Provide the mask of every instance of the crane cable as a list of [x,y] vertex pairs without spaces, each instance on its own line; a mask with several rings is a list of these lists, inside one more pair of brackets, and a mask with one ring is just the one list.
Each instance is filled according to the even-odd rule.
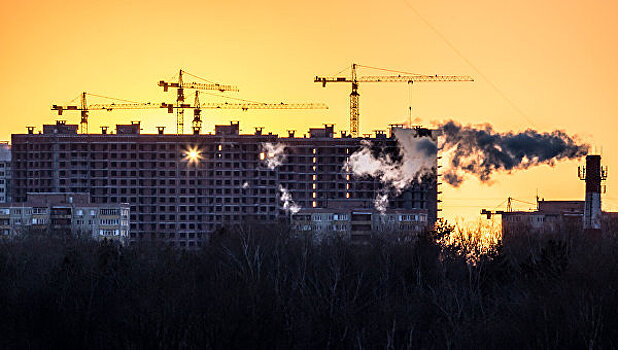
[[104,96],[90,93],[87,93],[87,95],[97,97],[106,99],[119,101],[131,103],[141,103],[141,102],[129,100],[117,98]]
[[266,104],[268,103],[256,101],[239,98],[232,97],[228,96],[220,95],[214,93],[210,93],[202,91],[199,93],[202,94],[218,97],[222,98],[227,99],[235,100],[245,102],[259,104]]
[[[123,99],[105,96],[86,92],[86,95],[89,96],[97,97],[115,101],[120,101],[130,103],[141,103],[141,102],[130,100]],[[71,104],[81,99],[82,95],[83,94],[79,94],[79,95],[67,103],[67,104]]]
[[330,75],[332,76],[336,76],[343,72],[347,70],[350,70],[351,69],[351,65],[349,65],[345,67],[336,73]]
[[383,68],[369,66],[357,64],[358,67],[362,67],[372,69],[390,72],[395,73],[406,74],[420,76],[427,77],[431,77],[431,75],[422,74],[395,70]]
[[216,84],[216,82],[212,81],[202,77],[198,76],[186,71],[182,70],[182,72],[195,78],[200,79],[207,82],[214,84]]

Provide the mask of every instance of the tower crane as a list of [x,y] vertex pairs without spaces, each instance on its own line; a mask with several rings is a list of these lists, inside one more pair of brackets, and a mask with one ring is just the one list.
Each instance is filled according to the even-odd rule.
[[[192,107],[188,104],[183,103],[185,100],[184,89],[207,90],[223,92],[228,91],[238,91],[238,87],[231,85],[225,85],[211,82],[207,80],[180,69],[177,82],[167,82],[162,80],[157,84],[163,88],[164,92],[167,92],[170,87],[177,89],[176,111],[177,117],[177,134],[182,134],[184,131],[184,109]],[[186,74],[196,78],[208,81],[208,83],[186,82],[183,81],[183,74]]]
[[102,110],[111,111],[117,109],[127,110],[146,109],[166,109],[169,113],[173,113],[175,109],[184,109],[186,108],[194,110],[193,129],[193,134],[199,134],[202,126],[201,113],[202,109],[239,109],[245,111],[252,109],[328,109],[328,106],[322,103],[265,103],[236,99],[241,101],[237,103],[222,102],[218,103],[200,103],[199,96],[199,91],[195,91],[195,104],[184,104],[152,103],[148,102],[142,103],[127,100],[113,99],[126,102],[124,103],[96,104],[87,104],[87,95],[111,99],[111,98],[84,92],[80,93],[81,105],[52,105],[51,110],[57,111],[58,115],[62,115],[64,111],[81,111],[80,133],[88,133],[88,112],[94,110]]
[[486,215],[487,219],[491,219],[492,214],[493,215],[501,215],[505,213],[509,213],[514,211],[513,208],[512,203],[513,201],[525,204],[532,205],[536,205],[538,209],[539,201],[538,195],[537,197],[537,204],[532,203],[530,202],[519,200],[509,196],[506,200],[500,203],[497,207],[499,207],[506,202],[506,210],[499,210],[495,211],[486,209],[482,209],[480,213],[482,214],[480,215]]
[[328,109],[328,106],[322,103],[264,103],[239,99],[241,101],[237,103],[222,102],[218,103],[200,103],[199,96],[199,91],[195,91],[195,96],[194,105],[183,104],[182,106],[165,103],[161,104],[161,108],[166,108],[169,113],[173,113],[174,109],[180,109],[189,108],[194,110],[194,118],[192,124],[193,134],[199,134],[202,126],[201,110],[206,109],[240,109],[244,111],[251,109]]
[[[80,133],[84,134],[88,134],[88,112],[92,110],[102,110],[111,111],[115,109],[149,109],[162,108],[162,104],[144,103],[140,103],[132,101],[113,98],[97,95],[85,92],[81,92],[80,97],[81,102],[80,105],[52,105],[51,110],[57,110],[58,115],[62,115],[65,110],[70,111],[76,110],[80,112],[81,116],[80,123]],[[125,103],[96,104],[87,104],[87,95],[99,97],[114,100],[121,101]]]
[[[400,72],[387,69],[364,66],[356,64],[351,64],[351,77],[328,77],[316,76],[313,82],[321,83],[324,88],[327,83],[351,83],[352,89],[350,96],[350,132],[353,137],[358,137],[359,133],[359,98],[358,87],[360,82],[367,83],[402,82],[410,84],[418,82],[470,82],[475,81],[469,76],[443,75],[431,75],[413,74],[405,72]],[[370,76],[357,76],[357,67],[362,67],[381,70],[389,72],[402,73],[398,75]]]

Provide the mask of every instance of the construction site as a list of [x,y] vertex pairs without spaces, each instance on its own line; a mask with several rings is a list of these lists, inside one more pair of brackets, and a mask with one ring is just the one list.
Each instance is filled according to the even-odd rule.
[[[304,134],[289,129],[286,135],[278,135],[257,126],[252,133],[242,133],[239,121],[214,126],[214,132],[203,133],[202,111],[214,109],[307,110],[328,108],[324,103],[265,103],[235,98],[230,102],[200,102],[200,93],[238,92],[237,86],[215,83],[182,70],[171,80],[156,83],[165,92],[175,91],[176,102],[146,103],[117,99],[112,103],[88,103],[90,98],[107,97],[83,92],[78,98],[79,104],[54,105],[50,108],[61,118],[69,118],[73,112],[79,112],[79,125],[60,119],[39,129],[29,125],[25,134],[15,134],[2,150],[2,198],[6,208],[22,207],[33,198],[77,195],[88,208],[117,206],[118,212],[130,209],[129,225],[98,228],[96,219],[90,220],[93,235],[114,232],[122,242],[156,241],[182,247],[200,247],[215,232],[229,226],[257,223],[282,223],[298,231],[321,237],[336,236],[361,241],[376,231],[414,235],[433,228],[439,216],[441,186],[439,139],[444,134],[446,144],[460,152],[463,160],[455,156],[444,180],[454,187],[462,180],[459,168],[481,177],[505,165],[498,163],[477,170],[475,163],[466,164],[465,155],[473,151],[488,160],[519,155],[522,149],[507,149],[514,137],[527,137],[526,143],[541,145],[526,157],[546,162],[562,157],[581,158],[588,150],[587,144],[577,144],[572,138],[528,131],[516,135],[494,133],[494,145],[485,150],[477,143],[486,131],[462,126],[452,121],[433,129],[412,125],[411,105],[408,121],[404,124],[390,124],[387,129],[364,133],[360,131],[359,84],[371,83],[472,82],[471,76],[423,75],[351,64],[349,74],[342,76],[315,76],[314,82],[324,87],[338,82],[351,85],[349,130],[336,130],[333,123],[311,128]],[[579,175],[586,183],[586,201],[537,201],[535,211],[514,211],[509,197],[506,210],[481,210],[484,216],[501,215],[503,238],[519,230],[550,232],[572,225],[591,231],[601,231],[601,182],[607,178],[607,169],[600,166],[600,155],[589,155]],[[102,127],[97,133],[89,131],[89,114],[94,111],[147,110],[162,109],[176,117],[176,133],[169,133],[160,125],[155,133],[143,133],[141,121]],[[0,227],[5,234],[15,235],[33,225],[19,216],[11,219],[9,210]],[[67,218],[74,223],[64,227],[84,230],[83,218],[71,216],[78,208],[69,204]],[[362,67],[386,71],[387,75],[360,75],[357,70]],[[562,144],[557,153],[543,154],[556,141]],[[185,133],[185,112],[192,117],[190,133]],[[504,150],[500,157],[491,154],[495,149]],[[68,203],[59,203],[63,213]],[[606,212],[604,218],[614,217]]]
[[[163,91],[176,90],[176,103],[128,103],[120,101],[106,104],[88,104],[88,93],[81,93],[79,105],[52,105],[60,118],[69,118],[71,112],[79,112],[80,124],[72,124],[60,119],[39,129],[29,126],[24,134],[13,134],[10,147],[11,161],[10,198],[13,203],[26,203],[33,194],[88,194],[92,205],[126,205],[130,210],[130,231],[127,241],[159,241],[182,247],[200,247],[214,231],[228,226],[257,222],[278,222],[288,224],[298,230],[321,234],[328,233],[361,240],[372,232],[381,231],[416,233],[432,228],[438,216],[439,204],[438,155],[436,150],[428,156],[426,170],[412,175],[405,185],[395,188],[377,176],[355,173],[350,164],[350,157],[361,150],[378,157],[404,162],[399,131],[407,138],[419,138],[436,145],[439,131],[411,125],[393,124],[386,130],[377,130],[370,134],[361,134],[359,127],[359,83],[400,82],[464,82],[473,80],[468,76],[403,75],[359,76],[353,63],[348,77],[315,77],[314,82],[319,84],[344,83],[351,85],[349,131],[337,131],[332,123],[310,129],[302,136],[291,130],[285,135],[277,135],[260,128],[249,134],[241,134],[238,122],[215,126],[214,133],[202,133],[202,109],[326,109],[326,105],[319,103],[260,103],[243,100],[223,103],[200,103],[200,91],[238,91],[236,86],[200,81],[200,77],[181,70],[174,81],[158,81]],[[123,109],[164,109],[176,115],[177,133],[166,133],[163,126],[154,134],[143,134],[138,120],[111,128],[103,126],[97,134],[88,130],[89,112],[97,110],[111,111]],[[185,135],[185,110],[192,112],[191,133]],[[194,90],[193,103],[187,102],[187,90]],[[5,231],[18,235],[14,225]]]

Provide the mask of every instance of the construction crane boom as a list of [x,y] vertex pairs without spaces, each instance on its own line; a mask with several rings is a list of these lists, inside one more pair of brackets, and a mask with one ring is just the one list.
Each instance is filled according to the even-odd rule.
[[[183,83],[181,88],[186,89],[207,90],[224,92],[227,91],[232,91],[237,92],[239,91],[237,87],[232,85],[224,85],[216,83],[201,83],[191,82],[189,83]],[[170,87],[175,88],[179,88],[181,84],[177,83],[169,83],[162,80],[157,84],[163,88],[166,93]]]
[[513,208],[512,202],[514,201],[519,202],[525,204],[533,205],[538,207],[539,205],[539,199],[537,195],[537,202],[536,204],[529,202],[516,199],[509,196],[506,200],[500,203],[497,207],[501,206],[502,204],[506,202],[506,210],[499,210],[495,211],[486,209],[482,209],[480,213],[482,214],[480,215],[485,215],[490,220],[492,215],[501,215],[506,213],[510,213],[514,211]]
[[[192,126],[194,134],[199,134],[202,127],[201,109],[240,109],[245,111],[251,109],[327,109],[327,105],[320,103],[263,103],[238,99],[243,102],[235,103],[200,103],[199,90],[232,91],[239,91],[235,86],[215,83],[183,82],[183,74],[187,74],[197,78],[204,79],[181,70],[179,70],[178,82],[170,82],[160,81],[158,85],[167,91],[171,88],[177,88],[177,98],[175,104],[163,103],[157,104],[148,102],[143,103],[95,95],[84,92],[80,94],[81,105],[52,105],[51,109],[57,111],[58,115],[62,115],[64,111],[80,111],[81,116],[80,127],[80,133],[88,134],[88,113],[92,110],[102,110],[111,111],[115,109],[133,110],[142,109],[167,109],[168,113],[173,113],[176,109],[177,119],[177,134],[182,134],[184,127],[184,109],[194,109],[194,116]],[[87,104],[87,95],[119,101],[107,104]],[[195,89],[195,100],[193,104],[185,103],[184,89]]]
[[327,83],[351,83],[352,89],[350,96],[350,134],[354,137],[358,137],[359,133],[359,98],[358,87],[359,83],[405,82],[411,84],[418,82],[470,82],[474,81],[472,77],[468,76],[444,75],[426,75],[418,74],[396,75],[374,76],[357,76],[357,67],[361,66],[357,64],[351,64],[351,77],[334,77],[336,76],[324,77],[316,76],[313,82],[321,83],[324,88]]
[[226,103],[204,103],[200,104],[200,109],[240,109],[244,110],[253,109],[328,109],[328,106],[322,103],[230,103],[224,102]]
[[84,134],[88,134],[88,111],[93,110],[102,110],[111,111],[115,109],[133,110],[138,109],[155,109],[162,108],[163,104],[143,103],[131,102],[133,103],[121,103],[99,104],[87,104],[87,97],[88,93],[82,92],[80,95],[81,105],[52,105],[51,110],[57,111],[58,115],[62,115],[64,111],[80,111],[81,118],[80,123],[80,133]]
[[[394,76],[363,76],[356,79],[356,82],[406,82],[410,83],[421,82],[470,82],[474,81],[472,77],[468,76],[446,75],[398,75]],[[318,82],[323,84],[323,86],[330,82],[353,82],[352,78],[340,77],[317,77],[316,75],[314,82]]]
[[238,92],[239,91],[237,87],[232,85],[227,85],[215,83],[201,83],[193,82],[185,83],[183,80],[183,73],[196,77],[196,76],[180,69],[177,82],[167,82],[162,80],[157,84],[163,88],[164,92],[167,92],[170,87],[177,89],[176,111],[177,117],[177,134],[182,134],[184,131],[184,108],[190,108],[190,106],[184,103],[185,98],[184,89],[207,90],[223,92],[230,91]]
[[252,109],[328,109],[328,106],[322,103],[269,103],[251,102],[231,103],[227,102],[217,103],[200,103],[198,90],[195,93],[195,100],[193,105],[187,104],[173,104],[161,103],[160,108],[167,109],[168,113],[173,113],[174,109],[194,109],[194,117],[192,125],[193,133],[195,134],[199,134],[202,126],[201,111],[203,109],[239,109],[245,111]]
[[150,103],[127,103],[119,104],[114,103],[110,104],[94,104],[88,105],[86,109],[78,106],[66,106],[52,105],[51,110],[54,110],[58,111],[58,115],[62,115],[64,111],[77,110],[81,111],[98,110],[102,110],[111,111],[117,109],[129,110],[136,109],[155,109],[162,108],[163,103],[158,104]]

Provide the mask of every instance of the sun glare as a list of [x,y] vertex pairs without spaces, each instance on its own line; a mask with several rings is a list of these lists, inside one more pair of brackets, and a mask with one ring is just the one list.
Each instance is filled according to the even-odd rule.
[[185,160],[187,160],[190,164],[194,163],[197,164],[202,158],[201,152],[198,148],[197,146],[193,147],[190,147],[185,153]]

